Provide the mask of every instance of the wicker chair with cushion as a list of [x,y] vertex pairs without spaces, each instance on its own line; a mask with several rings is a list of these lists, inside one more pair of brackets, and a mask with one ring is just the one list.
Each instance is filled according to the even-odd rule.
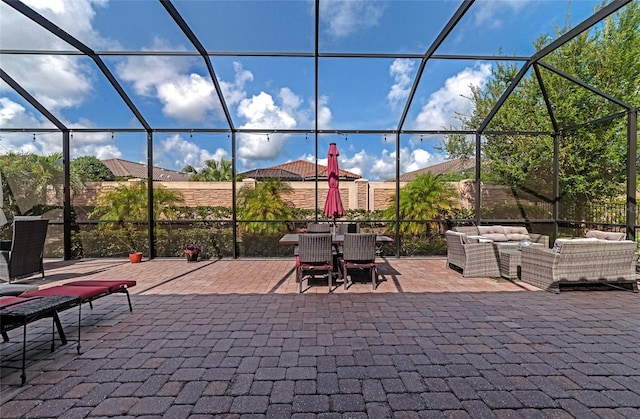
[[332,286],[332,278],[334,253],[332,243],[332,238],[331,234],[323,233],[318,233],[314,234],[299,234],[298,254],[296,262],[296,275],[299,286],[299,292],[302,293],[302,283],[305,277],[309,280],[320,274],[326,274],[328,278],[328,282],[329,292],[331,292]]
[[340,261],[341,269],[341,273],[344,283],[344,289],[347,290],[349,269],[369,269],[372,283],[372,290],[376,290],[377,280],[376,255],[377,251],[376,244],[376,234],[356,233],[344,233],[343,253]]
[[463,233],[451,231],[446,231],[445,235],[447,243],[447,267],[455,266],[461,269],[464,277],[500,277],[499,265],[496,247],[490,241],[484,242],[472,243],[467,240],[467,235]]
[[16,218],[13,223],[13,233],[10,250],[4,250],[0,251],[0,280],[5,280],[11,283],[11,280],[30,276],[36,273],[41,273],[44,279],[43,255],[44,245],[48,227],[48,220],[39,218],[19,219]]

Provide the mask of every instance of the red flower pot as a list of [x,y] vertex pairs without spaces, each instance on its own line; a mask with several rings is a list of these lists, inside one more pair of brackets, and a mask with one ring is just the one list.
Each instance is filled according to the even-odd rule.
[[142,252],[135,252],[129,254],[129,258],[131,263],[140,263],[142,259]]

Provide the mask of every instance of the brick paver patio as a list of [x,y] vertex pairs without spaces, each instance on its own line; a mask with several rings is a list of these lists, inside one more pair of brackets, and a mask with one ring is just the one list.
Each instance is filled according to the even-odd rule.
[[47,280],[32,279],[25,282],[48,286],[78,279],[136,279],[139,285],[131,289],[134,311],[129,313],[125,297],[116,293],[96,301],[93,310],[82,307],[82,353],[77,355],[73,341],[77,336],[77,308],[60,314],[70,343],[50,353],[51,320],[42,320],[29,326],[27,384],[20,388],[21,330],[10,331],[10,342],[0,343],[0,417],[120,417],[331,418],[516,417],[640,418],[640,295],[625,291],[569,291],[556,295],[522,284],[483,278],[465,278],[446,267],[443,259],[388,259],[380,265],[384,280],[374,293],[368,283],[355,284],[346,292],[340,287],[329,295],[325,284],[298,294],[292,259],[203,261],[191,264],[183,260],[156,260],[133,265],[123,260],[90,260],[46,263]]

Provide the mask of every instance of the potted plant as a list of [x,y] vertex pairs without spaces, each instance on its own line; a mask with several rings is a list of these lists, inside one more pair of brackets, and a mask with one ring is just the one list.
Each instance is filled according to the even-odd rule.
[[201,251],[201,249],[199,245],[195,243],[190,243],[185,246],[185,248],[184,252],[188,262],[194,261],[198,261],[198,256]]

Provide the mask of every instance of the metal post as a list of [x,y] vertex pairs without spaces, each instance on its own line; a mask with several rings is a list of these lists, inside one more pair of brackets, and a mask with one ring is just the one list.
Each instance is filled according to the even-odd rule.
[[637,213],[637,204],[636,197],[637,183],[636,185],[637,169],[636,163],[637,155],[637,134],[638,136],[637,116],[638,108],[629,110],[627,121],[628,132],[627,157],[627,192],[626,207],[627,211],[626,218],[626,225],[627,239],[635,240],[635,228]]
[[475,183],[476,184],[475,191],[475,219],[476,225],[480,225],[481,217],[482,213],[481,208],[481,189],[482,185],[481,180],[481,134],[476,132],[476,145],[475,156],[476,154],[475,171],[476,176]]
[[72,247],[71,233],[72,211],[70,179],[70,131],[65,129],[62,133],[63,186],[63,260],[70,260],[72,257],[71,251]]
[[237,211],[236,196],[237,188],[236,181],[237,183],[236,174],[236,132],[232,130],[231,135],[232,166],[232,237],[233,249],[232,258],[237,259],[239,255],[237,249],[238,249],[237,236]]
[[154,214],[154,209],[153,176],[153,136],[152,131],[148,130],[147,133],[147,161],[148,191],[147,189],[148,202],[147,206],[148,212],[148,235],[149,259],[153,259],[156,257],[155,246],[155,234],[154,227],[155,223]]

